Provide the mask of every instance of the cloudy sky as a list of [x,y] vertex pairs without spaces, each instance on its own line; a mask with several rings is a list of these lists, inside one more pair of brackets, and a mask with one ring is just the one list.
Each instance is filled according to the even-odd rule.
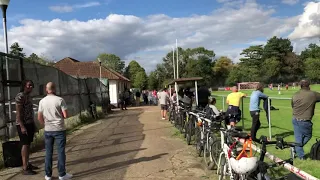
[[[225,55],[231,57],[235,62],[239,60],[241,50],[251,45],[264,44],[267,39],[275,35],[292,39],[295,51],[299,53],[311,42],[320,44],[320,1],[294,0],[95,0],[57,0],[53,1],[43,0],[15,0],[10,2],[8,9],[8,33],[9,45],[17,41],[23,47],[26,54],[35,53],[52,59],[59,60],[67,56],[83,61],[93,60],[100,52],[115,53],[128,63],[130,59],[137,59],[147,71],[152,70],[157,63],[161,63],[163,57],[175,44],[175,40],[178,39],[178,45],[184,48],[203,46],[214,51],[219,56]],[[0,47],[3,52],[5,47],[0,43]]]

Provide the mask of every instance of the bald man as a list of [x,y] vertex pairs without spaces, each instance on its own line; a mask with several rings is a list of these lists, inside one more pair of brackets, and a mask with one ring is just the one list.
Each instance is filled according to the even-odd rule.
[[54,142],[56,142],[58,154],[58,164],[59,180],[63,180],[70,179],[73,175],[66,173],[65,165],[66,157],[65,153],[66,139],[66,130],[64,120],[67,116],[67,108],[66,103],[62,97],[56,96],[56,88],[55,83],[49,82],[46,87],[47,96],[40,100],[39,104],[38,115],[38,119],[42,125],[44,123],[45,137],[45,147],[46,151],[45,164],[45,180],[51,180],[52,176],[52,164],[53,148]]
[[231,126],[235,126],[236,123],[240,121],[241,117],[241,112],[239,106],[240,106],[240,102],[241,98],[246,97],[247,95],[241,92],[238,92],[238,90],[237,86],[233,86],[232,89],[232,93],[231,93],[227,96],[227,100],[226,101],[228,105],[227,114],[230,115],[230,122],[229,122]]

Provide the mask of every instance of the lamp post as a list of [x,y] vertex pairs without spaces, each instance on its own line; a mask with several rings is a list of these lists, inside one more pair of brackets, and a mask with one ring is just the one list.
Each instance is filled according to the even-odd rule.
[[103,104],[104,106],[103,99],[102,86],[101,87],[102,79],[101,71],[102,69],[101,64],[101,60],[102,59],[98,58],[99,64],[99,86],[100,90],[101,98],[102,111],[104,112],[104,109]]
[[[10,0],[0,0],[0,6],[2,10],[3,18],[3,23],[4,35],[5,49],[5,53],[8,54],[8,45],[7,32],[6,15],[7,8],[9,4]],[[11,99],[10,91],[10,87],[7,83],[8,104],[9,115],[9,119],[11,122],[11,116],[12,118],[11,111],[11,103],[10,99]],[[9,70],[8,59],[6,56],[6,77],[8,81],[9,79]]]

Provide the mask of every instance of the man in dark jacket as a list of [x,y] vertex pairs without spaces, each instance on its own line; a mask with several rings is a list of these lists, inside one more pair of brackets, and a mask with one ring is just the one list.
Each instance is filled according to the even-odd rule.
[[314,114],[315,107],[315,103],[320,102],[320,93],[313,91],[310,90],[310,83],[306,80],[302,80],[300,83],[301,89],[293,95],[292,100],[292,104],[293,116],[292,121],[294,129],[294,134],[296,143],[298,143],[302,146],[296,146],[295,149],[297,154],[300,159],[305,159],[304,154],[303,146],[312,138],[312,131],[313,125],[312,121],[311,121]]

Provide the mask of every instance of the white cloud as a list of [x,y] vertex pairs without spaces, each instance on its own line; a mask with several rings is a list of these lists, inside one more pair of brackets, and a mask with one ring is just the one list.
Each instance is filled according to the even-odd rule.
[[293,39],[308,38],[313,38],[320,37],[320,2],[317,3],[313,2],[309,2],[304,9],[304,13],[300,16],[298,25],[294,30],[289,36],[289,38],[295,40]]
[[86,8],[95,6],[99,6],[101,4],[98,2],[88,2],[83,4],[69,5],[65,5],[55,6],[51,6],[48,8],[52,11],[62,13],[72,12],[76,9]]
[[298,0],[282,0],[282,3],[290,5],[294,5],[298,3],[300,1]]
[[[27,54],[33,53],[43,54],[49,57],[54,57],[58,60],[66,56],[70,56],[80,60],[93,60],[100,52],[114,53],[125,59],[136,56],[140,56],[139,62],[148,71],[155,67],[155,63],[160,63],[165,55],[175,43],[175,39],[178,39],[179,46],[185,48],[203,46],[209,49],[214,50],[217,56],[226,55],[230,57],[235,61],[239,58],[242,47],[233,48],[234,45],[242,44],[244,46],[248,45],[260,39],[267,39],[275,35],[285,37],[295,29],[290,38],[294,37],[297,51],[304,49],[309,42],[317,42],[316,35],[311,28],[306,28],[298,31],[300,24],[298,19],[314,12],[312,8],[310,10],[308,3],[304,13],[300,16],[286,18],[272,17],[274,9],[267,8],[265,9],[252,0],[248,0],[246,3],[242,3],[240,7],[226,6],[218,9],[207,15],[195,15],[187,17],[175,18],[162,14],[153,15],[144,18],[128,15],[111,14],[103,19],[94,19],[87,21],[80,21],[76,20],[66,21],[56,19],[49,21],[26,19],[20,21],[20,25],[9,29],[8,34],[9,43],[11,44],[16,41],[22,46]],[[305,34],[312,34],[306,39],[300,39],[305,37]],[[0,44],[0,48],[3,48],[3,44]],[[313,21],[316,25],[318,21]],[[3,42],[1,35],[0,41]]]

